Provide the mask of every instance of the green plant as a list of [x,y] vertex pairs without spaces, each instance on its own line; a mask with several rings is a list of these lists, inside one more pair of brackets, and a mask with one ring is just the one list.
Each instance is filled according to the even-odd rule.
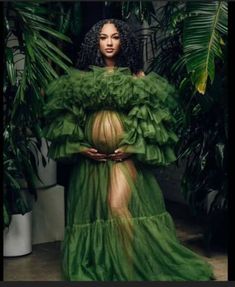
[[55,40],[71,42],[69,38],[55,29],[53,23],[48,20],[49,11],[45,3],[41,1],[34,1],[30,2],[4,2],[4,30],[5,38],[4,85],[3,89],[4,95],[4,159],[4,222],[5,226],[9,225],[11,216],[15,212],[23,214],[30,209],[29,202],[25,199],[23,194],[20,189],[19,178],[25,178],[30,192],[36,197],[36,192],[34,186],[35,180],[37,177],[37,160],[33,153],[33,149],[40,149],[41,143],[41,135],[43,96],[43,91],[49,82],[58,76],[51,64],[53,62],[64,70],[68,70],[68,65],[71,61],[54,43]]
[[[34,189],[32,184],[35,176],[36,176],[36,171],[32,169],[31,160],[32,154],[27,145],[25,145],[25,140],[20,141],[20,138],[17,142],[18,146],[14,147],[11,143],[13,134],[12,136],[9,125],[4,132],[3,160],[4,189],[3,198],[4,226],[9,226],[11,219],[11,215],[19,213],[24,214],[31,210],[31,203],[30,198],[25,196],[25,193],[22,192],[21,187],[19,180],[23,178],[27,178],[27,182],[30,183],[29,190],[34,197],[36,197],[36,193]],[[15,142],[15,138],[13,141]]]
[[221,46],[225,45],[224,37],[227,33],[227,3],[223,1],[205,2],[199,1],[201,2],[187,2],[186,9],[187,16],[184,22],[183,40],[184,54],[183,59],[186,65],[187,71],[195,88],[199,93],[204,94],[206,90],[207,81],[209,76],[211,83],[213,83],[215,72],[215,58],[223,58],[223,52]]
[[[227,59],[226,43],[227,43],[227,2],[216,2],[210,3],[198,2],[196,3],[187,3],[185,12],[186,16],[184,20],[183,35],[183,55],[179,62],[183,63],[186,67],[187,75],[181,83],[181,98],[185,92],[190,95],[187,105],[185,127],[181,137],[181,142],[179,146],[179,151],[182,157],[186,158],[187,163],[182,180],[182,191],[196,214],[202,215],[207,222],[207,228],[205,232],[208,248],[212,243],[212,237],[215,242],[221,233],[226,237],[226,222],[221,223],[217,218],[222,217],[226,220],[226,215],[228,206],[227,173],[228,132],[227,81],[226,67]],[[208,84],[208,77],[211,79]]]
[[178,122],[178,128],[180,139],[178,149],[179,159],[186,159],[186,167],[182,179],[182,192],[192,208],[195,215],[200,215],[203,220],[207,221],[208,227],[205,231],[205,236],[208,246],[220,235],[226,232],[226,222],[221,223],[218,218],[226,220],[228,203],[227,186],[227,166],[228,140],[227,136],[228,112],[226,95],[227,91],[226,57],[227,29],[227,2],[207,2],[198,1],[181,3],[170,2],[155,11],[158,18],[157,24],[149,29],[148,37],[152,37],[152,49],[156,50],[154,55],[149,58],[149,69],[164,75],[172,82],[179,87],[179,101],[184,112]]
[[198,95],[194,97],[190,106],[191,113],[187,127],[182,134],[182,139],[179,148],[179,152],[182,158],[186,158],[186,165],[185,172],[182,179],[182,191],[191,206],[194,213],[201,216],[201,219],[205,219],[207,223],[207,227],[205,231],[205,239],[209,248],[212,241],[226,241],[226,217],[228,206],[228,172],[227,168],[228,156],[228,119],[227,86],[226,69],[224,72],[224,67],[217,68],[224,64],[219,61],[216,65],[217,71],[213,85],[208,87],[205,95]]

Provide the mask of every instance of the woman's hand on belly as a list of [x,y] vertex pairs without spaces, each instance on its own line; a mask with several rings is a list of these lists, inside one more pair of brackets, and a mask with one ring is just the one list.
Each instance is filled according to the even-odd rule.
[[114,161],[122,161],[126,159],[131,156],[131,153],[126,152],[121,148],[119,148],[115,150],[113,154],[109,154],[108,157],[110,159]]
[[92,148],[86,148],[86,149],[80,152],[83,155],[97,161],[107,161],[107,155],[102,153],[99,153],[96,149]]

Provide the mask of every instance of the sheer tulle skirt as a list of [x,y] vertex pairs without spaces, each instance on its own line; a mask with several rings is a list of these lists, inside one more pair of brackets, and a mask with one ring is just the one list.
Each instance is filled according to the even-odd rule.
[[[80,161],[74,168],[71,178],[67,203],[67,224],[64,241],[62,245],[62,260],[65,279],[75,281],[173,281],[192,280],[196,281],[209,280],[213,278],[212,268],[197,255],[179,243],[176,237],[174,225],[170,215],[166,210],[160,188],[151,171],[144,166],[130,158],[122,162],[116,162],[109,160],[105,162],[97,162],[81,156]],[[106,153],[112,153],[118,146],[122,138],[124,127],[120,115],[113,111],[105,110],[92,115],[87,124],[86,133],[92,145],[100,151]]]

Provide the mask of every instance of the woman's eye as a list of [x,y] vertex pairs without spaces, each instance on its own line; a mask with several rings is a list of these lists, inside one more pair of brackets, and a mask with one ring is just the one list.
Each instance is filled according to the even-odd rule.
[[118,36],[114,36],[113,39],[117,40],[121,37]]
[[107,38],[103,36],[102,37],[101,35],[100,40],[105,40]]

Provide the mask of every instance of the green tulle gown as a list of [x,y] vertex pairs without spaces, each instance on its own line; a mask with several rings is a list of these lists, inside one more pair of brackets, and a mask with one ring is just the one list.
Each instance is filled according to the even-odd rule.
[[[198,281],[212,280],[213,276],[211,266],[195,253],[180,244],[176,236],[173,220],[166,210],[161,190],[151,171],[151,167],[166,165],[174,161],[175,157],[172,147],[177,141],[177,137],[173,131],[174,118],[171,111],[174,107],[174,88],[164,79],[153,72],[144,77],[134,77],[128,68],[115,68],[113,72],[105,68],[92,66],[89,72],[80,71],[73,69],[66,75],[61,77],[50,84],[47,91],[45,114],[48,124],[44,135],[52,142],[48,155],[55,159],[71,159],[74,163],[70,181],[67,204],[67,223],[64,240],[62,244],[62,268],[65,279],[73,281],[181,281],[189,280]],[[109,160],[105,162],[96,162],[78,153],[87,147],[93,147],[104,153],[110,154],[119,147],[132,154],[127,160],[116,162]]]

